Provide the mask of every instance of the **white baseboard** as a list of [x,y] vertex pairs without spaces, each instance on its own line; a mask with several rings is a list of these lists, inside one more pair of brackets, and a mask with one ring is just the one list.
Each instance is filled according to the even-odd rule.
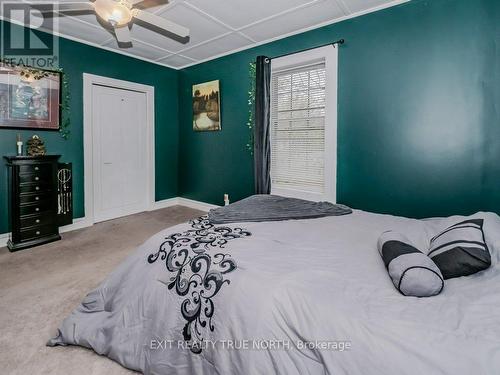
[[152,211],[169,207],[177,205],[179,205],[179,199],[178,197],[174,197],[174,198],[167,199],[159,201],[154,202],[151,206],[149,210],[150,211]]
[[63,233],[75,230],[81,229],[92,226],[93,224],[91,221],[84,217],[82,218],[78,218],[74,219],[72,224],[65,226],[61,227],[60,229],[60,233]]
[[3,247],[7,246],[7,241],[8,243],[10,233],[3,233],[5,234],[0,234],[0,248]]
[[[155,202],[148,211],[152,211],[169,207],[179,205],[195,209],[202,211],[207,212],[212,209],[220,207],[219,206],[210,204],[181,197],[177,197],[173,198],[167,199]],[[60,228],[60,233],[63,233],[75,230],[81,229],[92,226],[93,222],[85,217],[74,219],[73,223],[69,225]],[[8,243],[10,233],[4,233],[0,235],[0,248],[7,246],[7,241]]]
[[177,198],[172,198],[156,202],[151,206],[150,211],[169,207],[179,205],[195,209],[202,211],[207,212],[212,209],[220,207],[216,205],[210,204],[203,202],[181,197],[175,197]]
[[220,206],[215,205],[193,200],[187,198],[179,197],[178,200],[178,204],[182,206],[184,206],[202,211],[208,212],[209,210],[214,209],[220,207]]

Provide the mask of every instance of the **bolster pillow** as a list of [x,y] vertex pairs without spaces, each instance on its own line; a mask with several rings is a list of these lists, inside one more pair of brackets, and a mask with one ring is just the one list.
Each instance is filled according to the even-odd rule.
[[406,296],[425,297],[433,296],[439,294],[442,290],[444,286],[444,281],[441,272],[434,262],[426,255],[413,246],[407,238],[399,233],[393,231],[383,232],[378,241],[378,248],[393,283],[400,293]]

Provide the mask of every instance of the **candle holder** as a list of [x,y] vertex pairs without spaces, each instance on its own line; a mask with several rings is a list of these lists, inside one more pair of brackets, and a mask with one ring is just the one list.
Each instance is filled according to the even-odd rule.
[[17,156],[22,156],[23,154],[23,143],[21,139],[21,135],[19,134],[17,134],[17,139],[16,143],[17,149]]

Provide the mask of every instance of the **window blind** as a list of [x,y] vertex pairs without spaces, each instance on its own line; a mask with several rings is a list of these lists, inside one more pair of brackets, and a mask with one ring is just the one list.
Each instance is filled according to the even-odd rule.
[[324,193],[325,187],[324,165],[325,151],[326,77],[325,62],[311,64],[272,72],[271,93],[271,178],[273,187],[278,188],[300,190],[315,193]]

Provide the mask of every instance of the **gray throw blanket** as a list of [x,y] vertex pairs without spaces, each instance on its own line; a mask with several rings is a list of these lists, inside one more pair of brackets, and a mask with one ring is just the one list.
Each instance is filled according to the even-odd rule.
[[275,221],[317,218],[329,216],[338,216],[352,213],[352,210],[344,205],[334,204],[327,202],[314,202],[300,199],[283,197],[274,195],[255,195],[226,206],[211,210],[208,215],[210,223],[218,224],[240,222],[252,222]]

